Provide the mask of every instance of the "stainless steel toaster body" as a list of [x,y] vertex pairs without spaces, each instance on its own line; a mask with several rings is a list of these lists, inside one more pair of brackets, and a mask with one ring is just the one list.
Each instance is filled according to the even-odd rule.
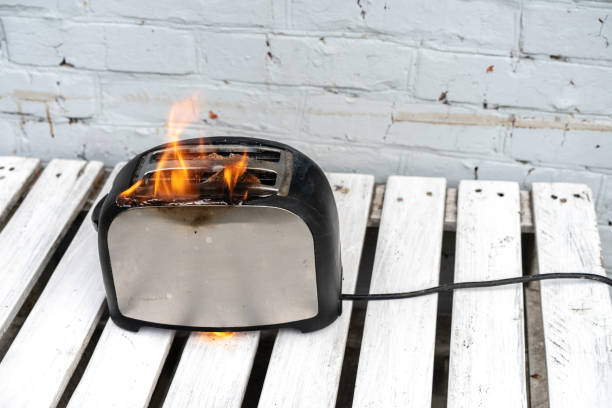
[[[313,238],[306,224],[295,214],[280,208],[249,206],[232,207],[220,206],[134,208],[119,214],[111,224],[108,235],[108,246],[119,311],[126,317],[163,324],[203,327],[259,326],[291,322],[316,317],[318,310]],[[126,239],[131,245],[124,245]]]
[[[250,149],[263,146],[282,150],[291,168],[284,169],[285,187],[283,192],[257,196],[238,205],[202,200],[182,205],[146,205],[122,206],[117,204],[117,196],[132,184],[146,152],[130,161],[119,174],[109,195],[98,203],[93,218],[98,229],[100,258],[111,317],[120,326],[133,330],[146,326],[205,331],[249,330],[276,327],[294,327],[304,331],[316,330],[329,324],[341,313],[341,264],[337,213],[330,186],[320,168],[305,156],[289,147],[268,141],[238,138],[212,138],[205,141],[210,145],[246,146]],[[181,143],[201,143],[201,141],[185,141]]]

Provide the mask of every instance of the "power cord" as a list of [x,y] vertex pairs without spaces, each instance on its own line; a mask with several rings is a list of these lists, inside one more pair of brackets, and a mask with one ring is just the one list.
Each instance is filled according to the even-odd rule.
[[538,281],[556,279],[572,279],[591,280],[603,283],[612,286],[612,279],[602,275],[587,273],[547,273],[543,274],[533,275],[518,277],[492,280],[452,283],[424,289],[407,292],[372,294],[341,294],[341,300],[361,300],[365,301],[382,300],[405,299],[427,295],[435,293],[452,291],[458,289],[490,287]]

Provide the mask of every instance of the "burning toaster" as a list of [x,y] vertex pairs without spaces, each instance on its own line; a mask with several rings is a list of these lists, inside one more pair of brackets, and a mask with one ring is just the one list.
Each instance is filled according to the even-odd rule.
[[121,327],[135,331],[144,326],[203,331],[238,331],[280,327],[293,327],[305,332],[319,329],[333,322],[341,312],[341,266],[338,216],[331,188],[322,170],[310,159],[291,147],[270,141],[236,137],[215,137],[174,142],[156,147],[133,158],[119,173],[109,194],[97,203],[92,218],[98,232],[100,260],[111,318]]

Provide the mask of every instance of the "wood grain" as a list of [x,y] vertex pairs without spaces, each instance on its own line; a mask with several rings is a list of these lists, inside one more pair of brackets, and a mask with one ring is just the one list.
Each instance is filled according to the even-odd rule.
[[[0,365],[0,406],[14,407],[12,406],[49,407],[56,405],[85,348],[99,318],[105,295],[98,256],[97,233],[93,227],[90,216],[91,209],[39,298],[27,318]],[[115,167],[98,197],[102,197],[109,190],[113,180],[123,163]],[[30,392],[33,387],[37,392]]]
[[[453,299],[448,396],[448,407],[527,407],[524,332],[523,294],[521,284],[502,287],[463,290],[454,292]],[[521,276],[520,198],[518,183],[486,181],[462,181],[459,186],[457,220],[455,282],[486,280]]]
[[73,160],[53,160],[48,165],[0,234],[0,309],[0,336],[4,333],[61,239],[85,201],[94,183],[102,172],[102,163]]
[[[297,331],[286,329],[280,330],[275,342],[259,403],[263,407],[277,406],[282,407],[300,406],[309,407],[331,407],[335,404],[351,312],[351,302],[344,302],[342,315],[328,327],[312,333],[303,334]],[[353,293],[355,288],[357,273],[373,189],[374,178],[368,175],[330,174],[329,179],[334,191],[339,213],[344,274],[343,293]]]
[[[546,281],[540,283],[550,407],[612,407],[612,308],[608,288],[598,283],[583,281]],[[538,273],[565,272],[585,272],[605,275],[601,254],[601,245],[598,232],[592,192],[584,185],[557,183],[533,183],[533,196],[538,268]]]
[[39,159],[10,156],[0,156],[0,225],[3,224],[14,205],[27,189],[32,179],[34,178],[41,166]]
[[[368,305],[361,348],[353,404],[357,407],[431,406],[437,303],[438,296],[434,294],[425,297],[403,300],[372,302]],[[445,178],[393,177],[388,179],[378,239],[370,289],[370,293],[383,293],[416,290],[438,285],[439,280],[446,184]]]

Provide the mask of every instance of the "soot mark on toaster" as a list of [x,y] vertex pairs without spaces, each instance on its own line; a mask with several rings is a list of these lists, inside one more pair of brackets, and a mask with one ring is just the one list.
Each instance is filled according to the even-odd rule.
[[190,220],[189,219],[189,224],[194,227],[196,227],[204,225],[208,223],[210,223],[209,222],[211,218],[210,214],[202,214]]

